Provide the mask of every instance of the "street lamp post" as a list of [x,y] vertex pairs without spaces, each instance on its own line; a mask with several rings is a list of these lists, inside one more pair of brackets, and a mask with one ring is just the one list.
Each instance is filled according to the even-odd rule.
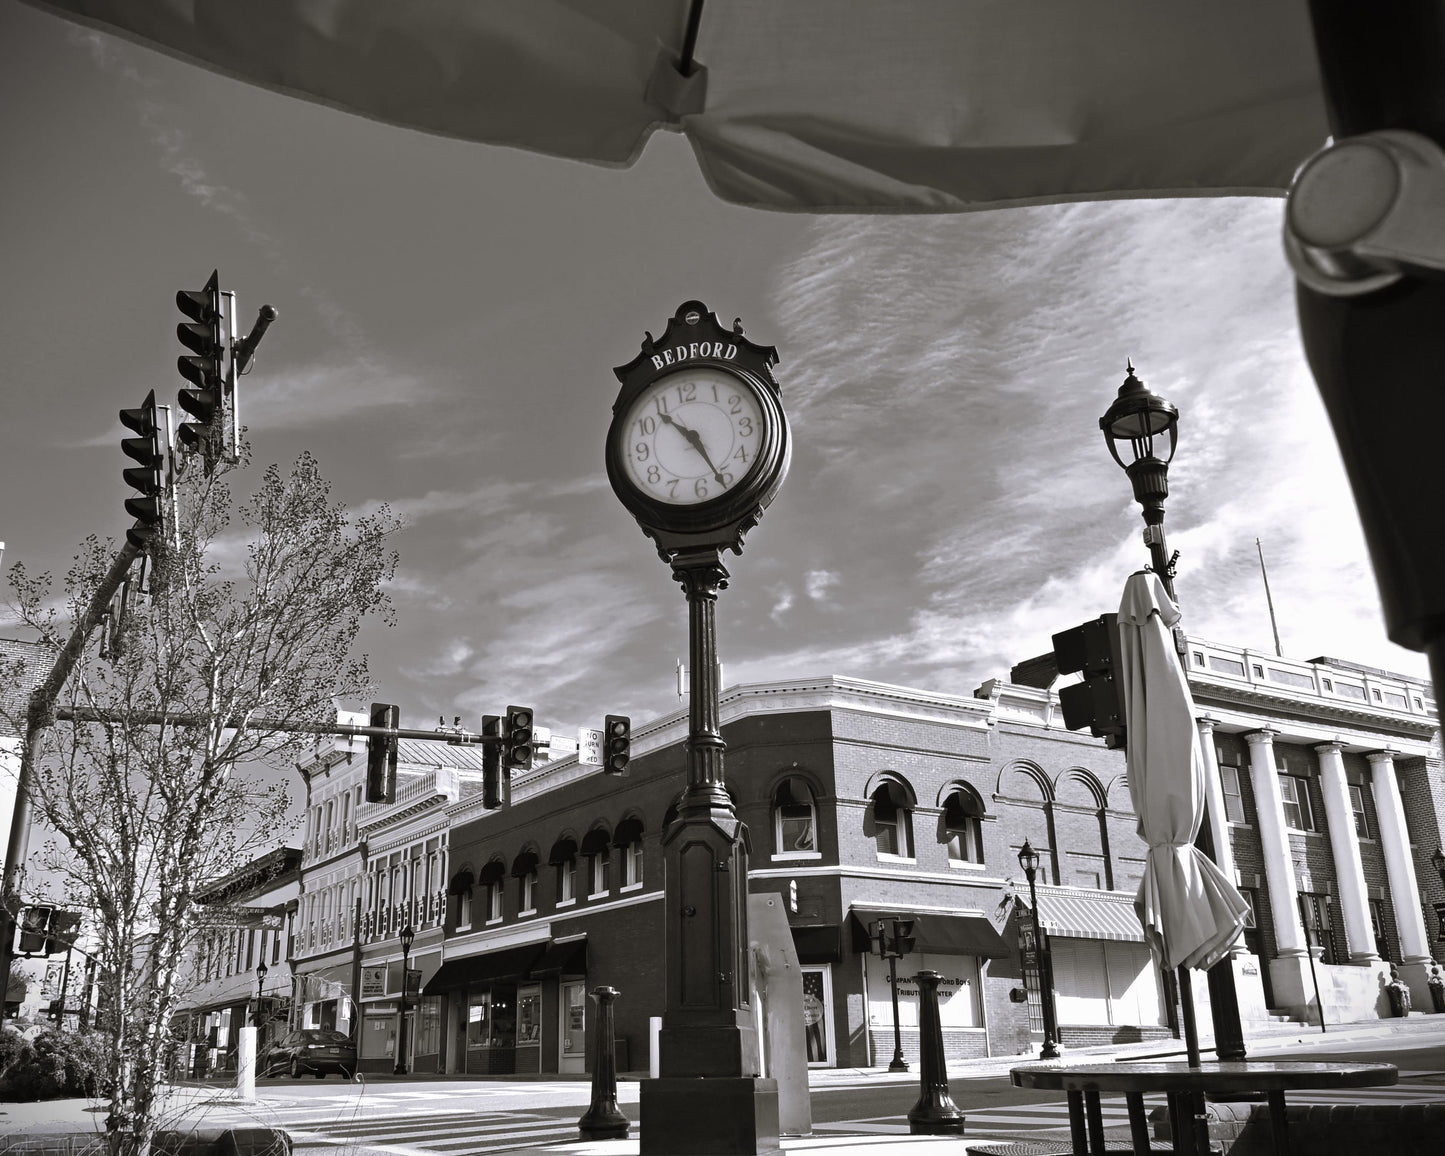
[[258,963],[256,970],[257,978],[257,991],[256,1012],[254,1022],[256,1026],[260,1025],[262,1013],[262,1004],[264,983],[269,969],[263,961]]
[[[1152,570],[1159,577],[1172,601],[1179,604],[1174,585],[1174,565],[1178,554],[1169,554],[1164,531],[1164,502],[1168,495],[1168,468],[1177,447],[1178,409],[1148,388],[1137,377],[1131,360],[1127,362],[1127,375],[1115,399],[1099,422],[1112,457],[1125,471],[1130,480],[1145,523],[1144,541],[1151,551]],[[1232,961],[1227,956],[1207,971],[1216,1054],[1220,1060],[1244,1060],[1246,1053]],[[1191,982],[1186,967],[1178,968],[1180,999],[1190,1057],[1197,1055]],[[1210,817],[1205,811],[1196,843],[1212,861],[1218,861]],[[1130,461],[1121,456],[1120,447],[1126,447]]]
[[407,1045],[407,994],[409,970],[409,955],[414,939],[414,929],[408,924],[402,930],[399,937],[403,953],[403,961],[398,1042],[394,1074],[402,1075],[407,1073],[406,1051]]
[[1059,1059],[1060,1055],[1057,1044],[1057,1027],[1050,953],[1043,946],[1036,891],[1036,874],[1041,860],[1038,853],[1026,839],[1017,856],[1028,883],[1030,895],[1031,918],[1044,1024],[1044,1035],[1040,1055],[1040,1059]]
[[888,961],[895,1042],[895,1052],[887,1070],[894,1072],[907,1072],[909,1068],[902,1051],[896,963],[902,954],[902,941],[911,929],[911,920],[905,928],[900,926],[901,921],[896,918],[877,921],[874,926],[875,940],[880,956]]

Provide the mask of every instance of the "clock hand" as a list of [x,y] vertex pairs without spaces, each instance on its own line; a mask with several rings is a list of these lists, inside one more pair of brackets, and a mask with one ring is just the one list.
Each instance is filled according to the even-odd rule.
[[709,456],[698,433],[682,424],[667,414],[659,414],[661,420],[678,430],[695,450],[700,453],[707,465],[713,472],[714,478],[721,484],[726,484],[725,480],[720,472]]

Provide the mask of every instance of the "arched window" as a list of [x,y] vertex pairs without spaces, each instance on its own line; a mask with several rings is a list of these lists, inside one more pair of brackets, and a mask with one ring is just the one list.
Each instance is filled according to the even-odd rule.
[[472,920],[472,890],[475,879],[470,865],[465,865],[451,881],[449,890],[458,897],[458,911],[456,923],[456,930],[465,930],[470,927]]
[[812,791],[803,779],[793,776],[784,779],[775,790],[772,800],[773,822],[776,854],[817,853],[816,808]]
[[529,846],[516,857],[512,866],[512,874],[518,881],[519,916],[534,913],[536,908],[539,856],[535,847]]
[[959,787],[951,792],[944,801],[943,814],[943,833],[950,863],[963,863],[982,864],[984,860],[981,819],[984,813],[984,808],[976,792],[966,787]]
[[565,835],[555,843],[549,855],[549,863],[556,868],[556,901],[558,905],[575,902],[576,895],[576,870],[577,844],[574,838]]
[[643,826],[642,820],[635,816],[629,816],[618,823],[613,838],[613,846],[619,849],[621,857],[621,889],[639,886],[643,883],[643,846],[642,842]]
[[877,854],[910,858],[913,849],[912,814],[913,800],[905,786],[896,780],[888,779],[879,784],[870,797],[870,808]]
[[478,881],[484,888],[484,920],[488,923],[497,922],[503,919],[503,884],[506,874],[506,868],[503,861],[499,858],[490,860],[479,874]]
[[580,849],[587,859],[588,875],[588,896],[605,896],[609,890],[610,838],[609,832],[603,827],[595,827],[587,833],[582,842]]

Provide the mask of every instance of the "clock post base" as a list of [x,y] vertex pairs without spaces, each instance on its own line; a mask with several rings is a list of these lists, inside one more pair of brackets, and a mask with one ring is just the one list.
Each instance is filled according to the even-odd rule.
[[773,1156],[780,1153],[777,1081],[756,1077],[663,1077],[640,1081],[639,1156]]

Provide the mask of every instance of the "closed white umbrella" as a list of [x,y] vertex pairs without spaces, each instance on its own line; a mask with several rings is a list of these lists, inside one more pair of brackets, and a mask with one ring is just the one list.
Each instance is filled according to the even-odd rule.
[[1224,957],[1244,926],[1249,906],[1229,879],[1195,844],[1205,809],[1205,771],[1191,692],[1174,643],[1173,628],[1181,616],[1159,577],[1150,570],[1130,575],[1119,610],[1121,662],[1126,708],[1128,783],[1140,833],[1149,846],[1135,908],[1147,939],[1162,967],[1206,969]]

